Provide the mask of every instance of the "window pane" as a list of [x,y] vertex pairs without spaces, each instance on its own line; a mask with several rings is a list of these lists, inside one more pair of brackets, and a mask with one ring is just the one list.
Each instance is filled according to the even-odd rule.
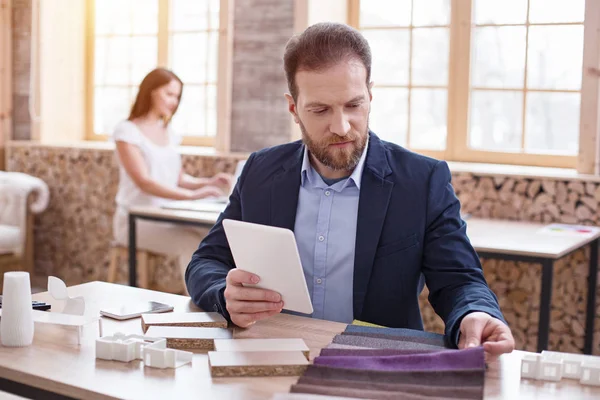
[[411,110],[410,115],[411,121],[410,148],[433,150],[442,150],[446,148],[447,125],[447,90],[443,89],[413,89],[411,95]]
[[474,29],[473,42],[472,69],[472,85],[477,87],[496,88],[522,88],[524,83],[526,27],[483,27]]
[[184,88],[182,98],[177,112],[172,121],[173,127],[177,134],[188,136],[197,136],[202,134],[205,130],[205,91],[203,86],[186,85]]
[[126,87],[124,88],[107,88],[95,87],[94,100],[94,130],[96,134],[111,134],[116,124],[127,117],[131,107],[130,98],[130,89]]
[[170,0],[171,6],[171,13],[170,32],[193,31],[200,31],[210,29],[218,29],[219,25],[220,0]]
[[[530,0],[530,4],[529,19],[531,23],[573,22],[584,22],[585,4],[585,0]],[[598,1],[596,0],[587,0],[590,1]]]
[[450,21],[450,0],[419,0],[414,2],[413,26],[419,26],[444,25],[449,25]]
[[210,85],[206,87],[207,98],[206,96],[207,106],[206,114],[205,116],[207,121],[206,125],[206,129],[207,129],[204,133],[205,136],[216,136],[217,128],[217,102],[216,85]]
[[371,129],[382,139],[404,146],[406,146],[408,115],[408,89],[400,88],[378,88],[376,87],[372,89],[373,95],[369,123]]
[[493,151],[519,151],[521,147],[522,127],[523,93],[515,91],[472,91],[471,97],[469,146],[475,149]]
[[553,151],[567,153],[575,156],[578,152],[579,125],[580,111],[580,93],[536,93],[529,92],[527,96],[526,143],[526,150],[534,152]]
[[474,20],[476,24],[525,24],[527,16],[527,0],[475,0],[473,7]]
[[158,53],[156,37],[133,37],[131,40],[132,51],[131,52],[131,84],[135,85],[139,85],[146,74],[156,67],[157,63],[157,55]]
[[126,35],[131,33],[132,26],[131,21],[131,0],[103,0],[95,2],[95,30],[96,34],[107,35],[124,34]]
[[96,60],[96,66],[95,73],[103,78],[95,80],[99,84],[125,85],[130,83],[131,79],[130,75],[131,55],[131,37],[112,37],[104,39],[100,38],[96,40],[96,52],[99,56]]
[[372,78],[375,83],[380,85],[395,84],[408,85],[409,49],[409,30],[392,30],[374,31],[369,30],[362,32],[369,42],[372,52]]
[[131,18],[132,32],[135,34],[157,34],[158,30],[158,0],[128,0],[132,2],[132,11]]
[[531,26],[529,33],[528,62],[528,87],[544,89],[570,89],[577,90],[581,89],[583,45],[583,26]]
[[207,66],[211,60],[207,57],[208,51],[208,43],[209,35],[206,33],[186,33],[182,34],[173,34],[170,39],[170,64],[175,73],[186,83],[201,83],[206,82],[207,76]]
[[392,1],[388,0],[364,0],[360,2],[360,21],[359,26],[364,27],[391,26],[409,26],[411,22],[411,0],[396,0]]
[[413,30],[413,50],[412,83],[416,85],[447,85],[448,81],[449,34],[449,28],[422,28]]

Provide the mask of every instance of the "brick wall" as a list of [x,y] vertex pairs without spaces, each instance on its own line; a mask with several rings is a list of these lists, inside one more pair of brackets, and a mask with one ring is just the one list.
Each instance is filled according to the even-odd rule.
[[13,41],[12,45],[13,63],[13,133],[12,138],[18,140],[27,140],[31,139],[31,121],[29,113],[30,82],[31,42],[32,10],[32,0],[13,0],[12,27]]
[[287,109],[287,102],[283,94],[288,90],[284,74],[282,58],[285,45],[293,33],[294,21],[294,13],[293,0],[245,0],[235,2],[234,23],[233,76],[231,136],[231,150],[237,152],[248,152],[278,144],[288,142],[291,134],[291,119]]

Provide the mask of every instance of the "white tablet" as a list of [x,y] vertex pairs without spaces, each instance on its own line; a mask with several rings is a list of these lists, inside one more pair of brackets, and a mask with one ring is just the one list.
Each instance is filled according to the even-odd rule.
[[294,234],[291,230],[282,228],[239,221],[225,218],[223,225],[236,266],[239,268],[260,276],[260,282],[256,285],[246,285],[272,290],[281,294],[285,309],[311,315],[313,309],[304,274]]

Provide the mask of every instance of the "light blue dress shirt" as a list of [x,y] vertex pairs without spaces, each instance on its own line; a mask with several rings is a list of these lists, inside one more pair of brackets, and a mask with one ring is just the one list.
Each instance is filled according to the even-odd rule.
[[326,184],[322,178],[311,166],[307,150],[305,146],[301,174],[301,182],[294,231],[303,268],[314,311],[311,317],[346,323],[353,322],[353,280],[357,219],[361,179],[367,152],[368,143],[352,175],[331,185]]

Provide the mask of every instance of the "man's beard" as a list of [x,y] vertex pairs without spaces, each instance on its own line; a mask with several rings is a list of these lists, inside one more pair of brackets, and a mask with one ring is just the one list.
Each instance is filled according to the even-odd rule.
[[[306,129],[301,121],[298,122],[302,133],[302,139],[308,150],[320,163],[333,170],[340,171],[351,171],[358,165],[366,144],[368,137],[368,127],[363,137],[353,132],[343,137],[338,136],[334,134],[329,138],[324,139],[320,141],[314,141],[308,134]],[[348,141],[352,141],[350,148],[340,148],[330,147],[331,144],[342,143]]]

